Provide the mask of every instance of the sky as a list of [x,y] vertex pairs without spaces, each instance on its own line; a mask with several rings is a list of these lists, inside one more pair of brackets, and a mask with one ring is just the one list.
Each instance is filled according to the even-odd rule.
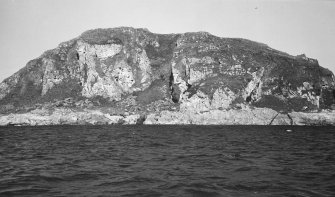
[[39,57],[44,51],[55,48],[60,43],[76,37],[86,30],[98,28],[106,28],[126,26],[145,28],[154,33],[178,33],[204,31],[220,37],[244,38],[259,42],[264,43],[275,49],[286,52],[292,55],[306,54],[307,56],[318,60],[320,65],[329,69],[335,73],[335,1],[327,0],[0,0],[0,81],[8,77],[26,65],[29,60]]

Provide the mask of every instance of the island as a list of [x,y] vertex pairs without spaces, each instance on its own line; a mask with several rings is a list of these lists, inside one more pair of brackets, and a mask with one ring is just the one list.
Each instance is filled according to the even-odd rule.
[[90,30],[71,40],[60,44],[57,48],[44,52],[41,56],[28,62],[26,66],[0,83],[0,126],[15,125],[19,126],[54,125],[157,124],[189,124],[210,125],[335,125],[335,77],[331,71],[319,65],[318,61],[303,55],[293,56],[269,47],[265,44],[239,38],[221,38],[206,32],[196,32],[169,34],[156,34],[141,28],[120,27],[116,28]]

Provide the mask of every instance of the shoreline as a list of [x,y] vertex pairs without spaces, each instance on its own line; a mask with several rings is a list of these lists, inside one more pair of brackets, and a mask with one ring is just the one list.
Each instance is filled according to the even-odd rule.
[[194,111],[162,111],[157,113],[143,114],[117,115],[112,115],[96,110],[92,110],[86,109],[78,111],[74,109],[66,108],[58,108],[53,111],[40,109],[37,109],[27,113],[2,115],[0,117],[0,126],[38,126],[61,125],[146,125],[218,125],[285,125],[289,126],[293,125],[304,126],[335,126],[335,111],[307,112],[299,112],[281,113],[268,108],[252,108],[221,110],[211,110],[203,112],[194,113]]

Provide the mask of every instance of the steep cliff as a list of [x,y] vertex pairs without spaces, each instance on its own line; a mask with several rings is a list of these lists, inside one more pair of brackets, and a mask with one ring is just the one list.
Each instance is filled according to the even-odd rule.
[[239,109],[247,106],[261,108],[269,108],[284,113],[303,111],[307,112],[335,108],[335,79],[332,72],[320,66],[316,60],[308,58],[304,55],[294,56],[273,49],[264,44],[258,43],[243,39],[227,38],[220,38],[205,32],[201,32],[178,34],[154,34],[145,29],[137,29],[125,27],[117,28],[89,30],[76,38],[60,44],[57,48],[47,51],[37,58],[28,62],[26,66],[0,84],[0,109],[2,114],[28,112],[34,109],[64,107],[75,109],[98,109],[110,114],[122,115],[126,114],[157,114],[163,111],[173,111],[197,114],[215,110],[222,110]]

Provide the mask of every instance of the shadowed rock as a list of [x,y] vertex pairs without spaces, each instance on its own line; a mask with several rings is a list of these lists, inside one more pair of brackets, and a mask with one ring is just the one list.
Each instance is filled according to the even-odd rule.
[[[334,76],[332,72],[320,66],[316,60],[309,58],[304,55],[294,56],[273,49],[263,44],[244,39],[216,37],[206,32],[196,32],[180,34],[154,34],[145,29],[138,29],[126,27],[118,28],[89,30],[76,38],[60,44],[57,48],[47,51],[37,58],[28,62],[26,66],[5,80],[0,85],[0,107],[1,113],[21,113],[43,108],[52,109],[58,106],[67,107],[77,110],[83,109],[106,110],[112,110],[130,114],[158,114],[163,111],[176,111],[193,114],[199,114],[216,110],[232,110],[247,107],[268,108],[286,114],[292,111],[301,112],[309,112],[335,108],[335,91]],[[65,100],[71,98],[72,103]]]

